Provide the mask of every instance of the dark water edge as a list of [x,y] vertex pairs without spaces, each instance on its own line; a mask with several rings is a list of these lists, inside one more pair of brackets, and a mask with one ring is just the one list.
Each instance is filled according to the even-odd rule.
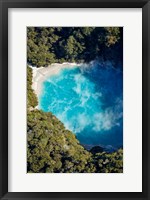
[[[123,66],[122,60],[116,61],[116,56],[113,63],[113,65],[111,61],[104,61],[102,58],[96,61],[91,62],[89,65],[90,70],[88,72],[88,67],[84,72],[84,73],[91,81],[96,83],[98,92],[101,88],[99,87],[101,82],[102,82],[107,85],[106,81],[108,81],[112,78],[113,81],[109,84],[108,83],[109,87],[107,97],[103,101],[107,101],[107,105],[103,105],[103,109],[106,109],[108,105],[109,104],[113,106],[113,102],[116,97],[116,96],[120,98],[122,102],[121,103],[121,108],[119,108],[123,116],[123,69],[122,64]],[[82,145],[85,149],[90,150],[94,147],[97,146],[101,147],[104,151],[109,152],[113,152],[121,148],[123,148],[123,118],[121,118],[120,122],[121,126],[120,130],[117,128],[113,128],[111,133],[109,135],[109,130],[107,133],[107,131],[104,133],[108,134],[107,137],[109,137],[111,141],[112,145],[108,144],[107,143],[105,139],[105,135],[102,136],[102,141],[98,144],[96,140],[94,144],[88,144],[84,143],[81,136],[77,135],[78,140],[80,141]],[[118,76],[112,74],[112,76],[111,77],[110,73],[105,73],[105,71],[112,71],[110,70],[116,71],[116,74],[121,74]],[[117,145],[115,144],[116,140],[119,136],[120,138],[118,143]],[[112,91],[114,92],[115,90],[115,95],[113,95]],[[118,82],[115,80],[117,77]],[[118,134],[120,131],[120,136]],[[91,74],[91,70],[92,72],[92,77]]]
[[88,144],[84,144],[80,143],[81,147],[82,146],[88,151],[92,152],[93,148],[98,148],[96,147],[101,148],[97,150],[96,153],[107,152],[107,153],[111,153],[115,152],[119,149],[123,149],[123,146],[120,146],[116,147],[116,148],[110,145],[106,146],[102,145],[94,145],[90,144],[92,145]]

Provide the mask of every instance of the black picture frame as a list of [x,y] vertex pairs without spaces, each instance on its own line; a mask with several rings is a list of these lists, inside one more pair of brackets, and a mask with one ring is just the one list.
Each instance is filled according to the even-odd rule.
[[[150,171],[149,173],[150,165],[150,147],[149,143],[150,139],[150,122],[149,124],[150,116],[150,73],[150,36],[150,0],[42,0],[0,0],[0,42],[1,46],[0,51],[0,114],[0,198],[4,200],[5,199],[23,199],[21,200],[29,199],[27,200],[34,199],[63,199],[61,200],[68,199],[76,200],[85,199],[104,199],[106,200],[115,199],[130,200],[128,199],[141,200],[146,200],[150,199]],[[8,100],[9,96],[8,91],[8,28],[8,8],[142,8],[142,192],[111,192],[107,193],[103,192],[98,192],[94,193],[90,192],[86,193],[84,192],[80,193],[65,192],[54,193],[42,192],[34,193],[36,192],[8,192],[8,118],[9,114],[8,105]]]

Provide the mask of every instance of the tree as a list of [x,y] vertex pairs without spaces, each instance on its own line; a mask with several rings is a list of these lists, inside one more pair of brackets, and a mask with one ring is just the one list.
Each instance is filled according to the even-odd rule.
[[[109,58],[113,53],[113,57],[114,57],[116,61],[118,57],[122,58],[123,51],[120,51],[122,43],[122,38],[123,36],[121,27],[28,27],[27,30],[27,59],[29,64],[40,67],[43,66],[45,67],[49,65],[54,62],[89,62],[96,59]],[[120,48],[118,51],[118,47]]]
[[74,134],[64,128],[63,124],[53,115],[51,113],[47,113],[37,110],[28,111],[27,129],[28,133],[28,154],[27,158],[28,162],[28,171],[36,173],[44,172],[42,173],[53,172],[83,172],[86,165],[90,157],[90,153],[83,148],[79,143]]
[[36,107],[38,104],[37,96],[35,94],[32,88],[32,69],[28,67],[27,68],[27,107],[28,109]]
[[[123,173],[123,149],[110,153],[106,152],[100,147],[94,147],[88,152],[79,142],[75,136],[71,131],[65,129],[64,125],[51,113],[47,113],[36,109],[38,102],[37,97],[32,88],[32,69],[27,66],[27,141],[28,139],[27,162],[28,172],[33,173],[78,173],[76,172],[85,173]],[[44,66],[45,67],[55,62],[89,62],[96,59],[109,59],[116,67],[119,61],[122,67],[123,53],[123,32],[122,28],[116,27],[27,27],[27,60],[29,64],[38,67]]]
[[119,27],[105,27],[106,33],[106,37],[105,35],[106,41],[106,46],[110,47],[110,46],[115,44],[115,43],[119,41],[120,37],[120,31]]

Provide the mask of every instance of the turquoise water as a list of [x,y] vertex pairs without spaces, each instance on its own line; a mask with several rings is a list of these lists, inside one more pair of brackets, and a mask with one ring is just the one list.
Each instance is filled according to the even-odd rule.
[[40,109],[46,111],[50,111],[60,119],[64,123],[65,127],[73,132],[77,137],[81,144],[82,144],[87,148],[97,145],[111,149],[116,149],[123,146],[123,103],[123,74],[121,70],[117,70],[111,66],[110,61],[102,65],[95,63],[88,65],[79,66],[74,66],[74,68],[68,69],[63,69],[56,75],[50,76],[47,80],[43,82],[41,95],[39,98],[39,103]]

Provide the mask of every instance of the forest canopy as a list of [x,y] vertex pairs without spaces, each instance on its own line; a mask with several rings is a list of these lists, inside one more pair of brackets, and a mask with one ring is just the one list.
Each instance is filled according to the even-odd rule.
[[87,63],[94,60],[100,60],[104,61],[110,58],[115,67],[116,67],[115,63],[121,62],[121,67],[123,60],[123,28],[119,27],[27,27],[27,60],[28,64],[27,71],[27,173],[93,173],[123,173],[123,150],[122,148],[114,152],[106,152],[102,147],[94,147],[90,150],[85,149],[76,138],[75,134],[65,128],[62,122],[61,122],[50,112],[44,112],[36,108],[38,104],[38,99],[32,88],[32,70],[29,66],[46,67],[51,64],[56,62],[61,63],[66,62]]
[[51,65],[49,64],[53,63],[74,62],[89,62],[96,59],[105,59],[110,58],[115,61],[116,59],[122,61],[122,55],[123,57],[122,48],[123,37],[122,34],[122,27],[27,27],[27,60],[30,65],[38,67]]

